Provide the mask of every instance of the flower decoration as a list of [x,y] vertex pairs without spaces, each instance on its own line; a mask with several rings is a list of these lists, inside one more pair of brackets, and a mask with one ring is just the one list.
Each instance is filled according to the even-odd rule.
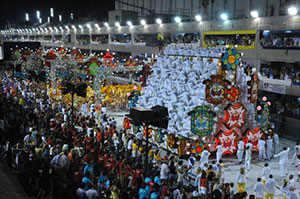
[[196,142],[192,144],[190,149],[191,153],[195,154],[197,156],[201,155],[202,152],[204,147],[205,146],[203,142],[199,141],[201,142]]
[[237,50],[234,48],[230,49],[226,49],[224,54],[223,54],[222,58],[221,62],[222,60],[223,68],[224,70],[228,70],[233,69],[231,70],[236,70],[237,67],[240,63],[241,54],[237,53]]
[[233,102],[239,98],[240,92],[239,94],[239,89],[235,87],[231,87],[228,91],[227,89],[227,94],[228,92],[227,96],[228,100],[232,101]]
[[63,47],[61,47],[58,52],[58,54],[63,55],[67,52],[66,51]]

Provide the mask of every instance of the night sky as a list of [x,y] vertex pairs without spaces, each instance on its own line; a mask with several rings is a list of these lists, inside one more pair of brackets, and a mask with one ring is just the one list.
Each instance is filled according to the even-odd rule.
[[38,10],[40,11],[43,22],[47,22],[47,17],[50,16],[50,7],[54,7],[55,20],[58,21],[58,15],[62,14],[63,18],[63,22],[70,18],[70,12],[74,13],[74,18],[78,20],[78,16],[86,17],[89,16],[96,16],[98,21],[106,21],[108,16],[108,11],[114,10],[114,0],[45,0],[0,0],[0,29],[3,29],[7,22],[13,25],[25,25],[25,12],[29,13],[31,23],[32,22],[37,23],[36,12]]

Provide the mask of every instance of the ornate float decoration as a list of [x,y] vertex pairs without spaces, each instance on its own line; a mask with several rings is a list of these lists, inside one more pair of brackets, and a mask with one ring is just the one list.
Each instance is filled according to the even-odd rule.
[[225,79],[223,75],[213,75],[212,74],[211,79],[206,80],[203,82],[206,86],[206,91],[205,89],[206,95],[206,100],[210,103],[217,105],[221,103],[222,103],[226,102],[227,98],[227,87],[229,82],[226,80]]
[[205,146],[205,145],[202,141],[198,141],[193,143],[192,142],[190,150],[192,154],[194,154],[196,156],[200,156]]
[[235,129],[232,129],[226,132],[221,131],[221,132],[217,134],[215,138],[216,146],[221,145],[222,145],[222,153],[223,155],[227,154],[232,155],[237,149],[237,145],[236,141],[238,138],[238,134],[233,130]]
[[248,91],[248,96],[249,96],[248,98],[251,103],[255,103],[257,101],[258,97],[258,92],[259,82],[260,82],[258,78],[258,75],[255,73],[251,75],[251,80],[248,84],[250,87]]
[[234,101],[238,100],[240,94],[239,89],[235,87],[231,87],[227,92],[227,99],[231,101],[232,102],[236,102]]
[[192,133],[197,135],[200,136],[206,136],[210,134],[211,134],[212,130],[213,122],[213,118],[215,117],[215,113],[209,110],[209,108],[205,106],[198,106],[192,111],[187,114],[191,115],[191,129]]
[[269,107],[271,106],[271,102],[267,101],[267,97],[264,96],[262,99],[262,103],[261,104],[257,106],[258,117],[258,121],[260,128],[264,131],[268,129],[270,124],[269,115],[270,117],[270,112]]
[[257,127],[257,128],[251,130],[247,130],[244,137],[244,143],[248,143],[250,141],[253,145],[252,151],[258,151],[259,147],[258,145],[258,141],[263,137],[263,134],[260,128],[261,127]]
[[240,64],[241,54],[237,53],[237,50],[234,48],[230,49],[226,49],[222,56],[221,63],[222,61],[223,70],[236,70],[238,65]]
[[224,124],[230,129],[234,127],[241,128],[245,123],[245,114],[247,110],[246,109],[243,105],[242,103],[237,103],[235,104],[229,104],[226,108],[225,106],[224,113],[225,115],[224,120]]

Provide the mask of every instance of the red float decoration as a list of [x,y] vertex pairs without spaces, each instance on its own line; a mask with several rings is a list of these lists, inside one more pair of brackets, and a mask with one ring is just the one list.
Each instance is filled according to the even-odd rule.
[[238,103],[234,104],[229,104],[224,110],[225,115],[224,120],[225,125],[229,128],[238,127],[236,128],[241,128],[245,123],[245,114],[247,110],[246,109],[243,105],[242,103]]
[[222,145],[222,153],[223,155],[227,154],[232,155],[235,151],[236,153],[237,148],[237,144],[236,142],[239,136],[238,135],[234,130],[235,129],[230,129],[229,131],[225,132],[221,131],[220,134],[219,132],[215,138],[216,146],[221,145]]
[[206,100],[210,103],[217,105],[221,103],[222,103],[226,102],[227,98],[227,87],[229,83],[224,77],[223,75],[213,75],[212,74],[211,79],[206,80],[203,82],[206,86]]

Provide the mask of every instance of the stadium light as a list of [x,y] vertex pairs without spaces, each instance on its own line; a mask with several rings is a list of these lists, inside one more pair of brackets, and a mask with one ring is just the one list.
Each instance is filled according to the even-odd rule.
[[39,23],[42,23],[42,18],[39,18]]
[[146,25],[146,20],[143,19],[140,21],[141,25]]
[[47,17],[47,22],[50,23],[50,17]]
[[74,18],[74,14],[72,13],[70,13],[70,19],[73,20]]
[[91,30],[91,26],[92,25],[88,24],[86,25],[89,30]]
[[120,27],[120,23],[119,22],[115,22],[115,26]]
[[162,24],[162,20],[159,18],[157,18],[156,21],[157,24]]
[[58,29],[57,26],[56,28],[55,26],[54,29],[57,33]]
[[76,31],[76,26],[74,25],[72,25],[73,30]]
[[298,11],[296,7],[291,7],[287,9],[289,10],[288,11],[289,15],[293,16],[296,15],[297,15]]
[[131,21],[127,21],[127,25],[130,26],[132,26],[133,25]]
[[100,28],[98,24],[93,25],[98,29]]
[[54,17],[54,9],[52,8],[50,8],[50,17]]
[[177,17],[174,18],[175,22],[177,23],[181,23],[181,18],[177,16]]
[[60,25],[59,29],[62,31],[63,31],[63,29]]
[[25,20],[28,21],[29,21],[29,14],[27,12],[25,15]]
[[196,15],[195,17],[196,21],[200,22],[202,19],[203,18],[199,15]]
[[258,12],[256,11],[251,11],[251,13],[250,13],[253,19],[254,18],[258,18],[259,16]]
[[104,24],[104,26],[109,27],[109,25],[106,21]]
[[81,29],[83,29],[83,26],[81,25],[77,26]]
[[59,21],[62,22],[62,15],[59,15]]
[[228,21],[228,15],[226,13],[222,13],[220,16],[222,20],[226,21],[227,19]]
[[68,32],[69,30],[69,28],[66,24],[65,27],[67,30]]

